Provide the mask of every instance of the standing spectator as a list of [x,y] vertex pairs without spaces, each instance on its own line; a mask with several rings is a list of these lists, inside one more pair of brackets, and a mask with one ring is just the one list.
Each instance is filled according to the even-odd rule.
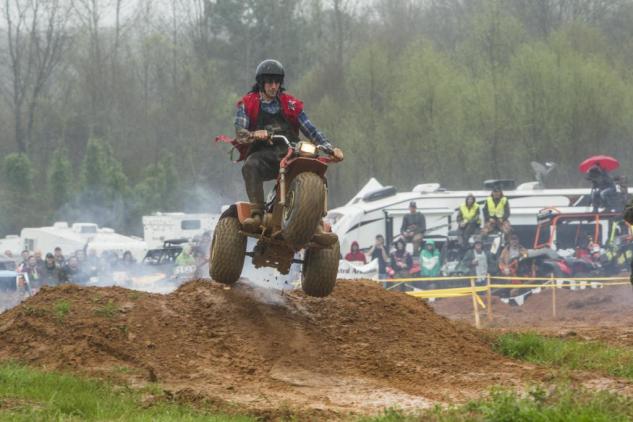
[[361,251],[360,250],[359,245],[357,241],[353,241],[351,244],[351,249],[349,250],[351,251],[346,254],[345,259],[346,261],[355,262],[361,262],[366,265],[366,258],[365,254]]
[[44,265],[44,261],[42,258],[42,254],[41,250],[36,250],[33,255],[34,255],[36,262],[36,264],[41,273],[42,269],[43,270]]
[[457,219],[459,235],[459,239],[461,247],[464,248],[468,245],[469,238],[480,230],[481,224],[479,203],[477,204],[475,196],[472,194],[468,194],[463,204],[459,208],[457,215]]
[[427,240],[425,244],[425,248],[421,251],[420,255],[420,259],[421,273],[422,277],[436,277],[440,275],[441,262],[440,257],[440,252],[435,247],[435,240]]
[[190,245],[186,245],[178,256],[175,261],[175,265],[178,266],[190,266],[195,265],[195,260],[192,254],[192,248]]
[[28,265],[28,261],[30,254],[29,250],[24,249],[21,253],[21,259],[17,266],[19,270],[20,271],[25,270]]
[[377,235],[376,234],[374,246],[367,252],[371,260],[378,259],[379,271],[379,279],[383,279],[386,278],[386,270],[387,264],[390,258],[384,243],[384,238],[381,234]]
[[503,250],[499,258],[499,268],[504,276],[515,276],[517,271],[519,258],[527,256],[527,250],[519,243],[519,239],[516,234],[512,234],[509,243]]
[[508,200],[503,194],[501,188],[495,187],[489,197],[488,197],[483,211],[485,224],[481,234],[485,235],[495,230],[499,230],[507,237],[511,231],[511,226],[508,220],[510,215],[510,208]]
[[66,260],[62,252],[62,248],[58,246],[54,248],[54,256],[56,261],[57,267],[61,269],[62,268],[66,265]]
[[69,283],[82,285],[88,281],[88,277],[85,275],[80,267],[79,262],[76,256],[72,256],[68,259],[66,264],[60,272],[60,283]]
[[30,285],[33,288],[39,288],[41,285],[41,281],[42,277],[39,269],[37,263],[37,261],[34,255],[32,255],[28,258],[27,263],[22,272],[27,274]]
[[42,285],[55,285],[59,284],[59,277],[60,269],[57,265],[54,255],[51,253],[47,253],[44,261],[44,265],[43,269],[41,273],[42,277]]
[[394,272],[396,277],[403,276],[408,276],[413,264],[412,256],[406,250],[406,246],[405,242],[401,239],[396,241],[395,246],[396,249],[392,252],[390,256],[390,260],[391,266]]
[[424,215],[417,211],[417,206],[415,201],[411,201],[409,204],[409,213],[403,217],[402,225],[400,231],[405,242],[412,242],[414,246],[414,254],[419,253],[420,246],[426,230],[426,223]]

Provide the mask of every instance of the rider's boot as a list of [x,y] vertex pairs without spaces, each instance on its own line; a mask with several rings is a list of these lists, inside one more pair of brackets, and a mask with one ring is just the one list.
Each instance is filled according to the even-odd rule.
[[251,217],[245,219],[242,225],[244,230],[248,232],[255,233],[261,230],[263,219],[263,204],[252,204],[251,209]]
[[335,244],[338,239],[337,235],[331,232],[326,232],[324,229],[323,224],[324,223],[320,222],[312,239],[316,243],[323,246],[331,246]]

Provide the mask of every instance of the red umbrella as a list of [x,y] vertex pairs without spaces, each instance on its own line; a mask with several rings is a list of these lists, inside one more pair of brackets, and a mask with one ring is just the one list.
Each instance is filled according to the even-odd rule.
[[586,173],[589,169],[595,165],[597,165],[606,171],[610,171],[614,170],[618,168],[620,164],[618,160],[610,156],[604,155],[598,155],[590,157],[585,160],[579,165],[579,169],[582,173]]

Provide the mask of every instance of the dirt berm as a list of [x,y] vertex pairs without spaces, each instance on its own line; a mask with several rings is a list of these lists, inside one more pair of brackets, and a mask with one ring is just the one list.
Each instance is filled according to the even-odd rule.
[[29,364],[52,369],[68,369],[92,375],[122,379],[134,385],[156,381],[172,396],[205,398],[237,405],[240,409],[258,412],[287,407],[334,413],[370,412],[391,406],[407,408],[428,406],[437,402],[462,401],[479,395],[491,385],[518,385],[535,374],[532,368],[512,362],[495,354],[473,328],[440,317],[423,302],[400,293],[389,292],[370,282],[339,282],[332,296],[324,299],[309,298],[298,291],[284,294],[239,283],[230,289],[214,283],[199,280],[187,283],[170,295],[151,294],[118,288],[91,288],[68,286],[42,289],[36,296],[0,316],[0,360],[15,359]]

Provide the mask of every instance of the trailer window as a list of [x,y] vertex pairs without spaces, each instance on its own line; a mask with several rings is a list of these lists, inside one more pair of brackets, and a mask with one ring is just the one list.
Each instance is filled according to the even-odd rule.
[[184,230],[199,230],[201,227],[201,221],[199,220],[183,220],[181,223],[181,229]]

